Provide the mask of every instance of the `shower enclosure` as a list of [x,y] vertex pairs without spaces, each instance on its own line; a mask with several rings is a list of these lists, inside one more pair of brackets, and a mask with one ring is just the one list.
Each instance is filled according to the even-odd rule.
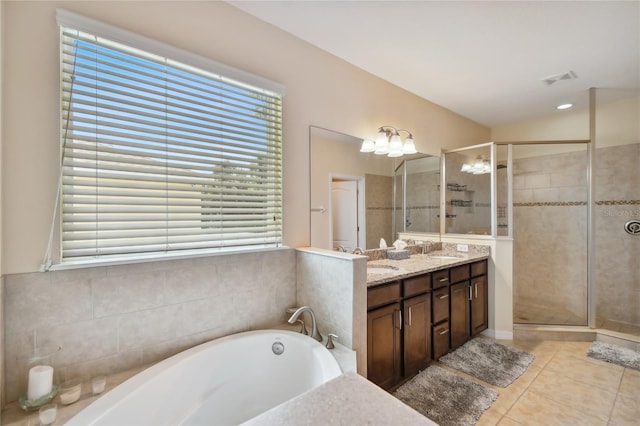
[[[617,337],[638,339],[640,334],[640,232],[634,232],[640,222],[640,131],[638,124],[640,113],[640,90],[593,90],[590,124],[591,141],[587,143],[515,144],[511,146],[513,190],[512,208],[514,245],[513,282],[514,300],[513,311],[515,324],[582,326],[598,329]],[[497,199],[505,186],[498,170]]]

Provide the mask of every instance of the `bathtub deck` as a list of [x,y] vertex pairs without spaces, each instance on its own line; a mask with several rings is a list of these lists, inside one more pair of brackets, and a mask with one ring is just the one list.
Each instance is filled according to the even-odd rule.
[[372,383],[355,373],[351,372],[342,375],[314,389],[288,401],[246,422],[242,425],[271,425],[278,424],[282,425],[311,424],[356,424],[379,425],[401,424],[438,426],[437,424],[403,403]]

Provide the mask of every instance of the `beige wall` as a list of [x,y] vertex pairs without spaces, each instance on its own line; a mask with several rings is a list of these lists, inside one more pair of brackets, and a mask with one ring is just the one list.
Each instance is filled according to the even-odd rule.
[[293,247],[309,245],[308,127],[312,124],[360,137],[371,137],[380,124],[390,124],[413,130],[418,151],[439,155],[441,147],[452,148],[488,141],[489,130],[460,116],[391,85],[244,13],[223,2],[176,1],[106,2],[47,2],[4,2],[6,30],[5,77],[9,81],[4,94],[5,103],[12,106],[5,113],[3,148],[4,210],[5,231],[2,239],[5,274],[37,271],[46,248],[58,171],[57,166],[59,150],[58,33],[54,10],[59,7],[144,35],[282,83],[288,89],[284,101],[284,242]]
[[4,65],[4,17],[4,2],[0,2],[0,407],[4,406],[4,326],[4,309],[4,285],[2,256],[3,226],[3,208],[2,173],[3,131],[3,107]]

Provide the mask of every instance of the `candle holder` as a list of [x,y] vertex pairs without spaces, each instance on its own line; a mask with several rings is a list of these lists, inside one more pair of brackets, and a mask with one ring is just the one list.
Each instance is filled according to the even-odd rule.
[[26,392],[19,397],[18,404],[25,411],[36,411],[44,405],[52,401],[58,393],[57,374],[53,367],[56,356],[61,349],[60,345],[55,347],[42,348],[34,350],[34,356],[28,359],[26,368],[27,384]]

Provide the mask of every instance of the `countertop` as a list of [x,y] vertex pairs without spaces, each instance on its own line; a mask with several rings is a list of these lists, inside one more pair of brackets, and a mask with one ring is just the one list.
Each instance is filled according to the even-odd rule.
[[385,425],[397,424],[402,425],[437,425],[437,424],[362,377],[350,371],[320,386],[298,396],[248,421],[243,425]]
[[486,252],[452,253],[444,251],[429,252],[428,254],[423,254],[411,255],[408,259],[398,260],[387,259],[367,261],[367,287],[373,286],[387,282],[460,265],[489,258],[488,246]]

